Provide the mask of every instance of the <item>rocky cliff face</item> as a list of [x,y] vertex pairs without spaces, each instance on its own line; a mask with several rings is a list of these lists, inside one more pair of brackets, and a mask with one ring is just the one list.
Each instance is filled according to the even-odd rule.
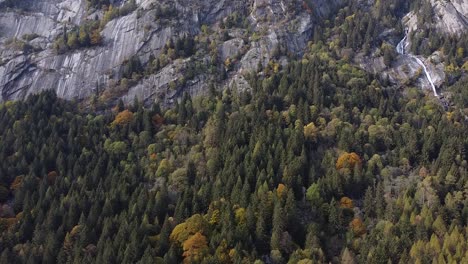
[[[1,13],[0,23],[2,27],[2,44],[6,47],[2,53],[2,65],[0,69],[0,82],[3,100],[22,98],[31,93],[35,93],[44,89],[55,89],[59,96],[70,99],[87,97],[93,93],[98,86],[105,87],[111,77],[118,73],[123,61],[138,53],[143,57],[150,52],[160,50],[169,38],[178,33],[170,26],[155,25],[149,30],[144,28],[147,24],[152,25],[153,17],[152,12],[145,12],[140,16],[137,11],[109,22],[102,31],[103,45],[95,48],[82,49],[59,55],[52,49],[52,43],[62,31],[65,23],[74,23],[79,24],[81,20],[90,19],[94,14],[86,16],[86,1],[54,1],[42,0],[30,9],[35,11],[7,10]],[[36,38],[28,43],[33,47],[34,51],[24,51],[19,43],[10,44],[13,38],[21,39],[30,34],[38,34]],[[178,32],[187,30],[187,27],[179,27]],[[144,10],[145,2],[140,2],[141,10]]]
[[[102,11],[88,8],[86,0],[22,0],[12,8],[7,8],[4,1],[0,1],[0,45],[0,100],[15,100],[46,89],[56,89],[58,96],[69,99],[80,99],[101,95],[103,91],[110,91],[122,78],[123,64],[136,55],[144,66],[152,59],[160,56],[168,40],[187,35],[196,36],[201,32],[204,25],[213,35],[230,14],[237,12],[247,14],[243,29],[228,30],[228,38],[215,43],[221,62],[232,59],[236,62],[225,79],[217,82],[222,86],[233,85],[240,89],[249,89],[242,73],[256,69],[259,64],[266,65],[278,49],[283,54],[302,54],[313,33],[315,20],[327,17],[347,1],[341,0],[315,0],[311,1],[285,0],[136,0],[136,11],[109,21],[102,30],[103,43],[99,46],[77,49],[59,55],[53,48],[53,43],[65,28],[104,16]],[[210,59],[209,53],[198,53],[193,56],[174,60],[157,71],[146,75],[122,90],[110,95],[129,101],[136,97],[149,103],[154,100],[169,104],[185,90],[193,95],[205,93],[207,84],[218,77],[208,71],[197,73],[181,85],[173,85],[183,78],[187,68],[192,64],[203,65]],[[448,1],[432,1],[436,11],[441,13],[440,28],[451,32],[466,28],[468,4],[463,0]],[[164,20],[158,19],[157,6],[165,4],[175,7],[177,15]],[[114,6],[122,6],[124,1],[114,1]],[[403,71],[393,71],[397,79]],[[280,57],[279,62],[287,63],[286,57]],[[445,20],[447,16],[453,18],[455,22]],[[407,22],[411,24],[411,13]],[[438,68],[432,65],[428,68]]]
[[[449,1],[441,0],[427,0],[432,7],[432,18],[436,28],[441,32],[455,34],[459,34],[468,30],[468,2],[464,0],[453,0]],[[406,15],[404,22],[411,30],[418,30],[418,18],[417,14],[413,11]]]
[[[468,2],[463,0],[442,1],[438,0],[428,0],[432,8],[432,18],[434,26],[440,34],[444,34],[459,35],[468,31]],[[398,78],[406,80],[414,78],[421,74],[420,66],[413,60],[405,56],[400,56],[397,65],[389,75],[393,79]],[[436,86],[441,86],[444,82],[446,78],[444,70],[444,65],[441,61],[440,51],[436,51],[430,56],[426,58],[420,56],[420,58],[427,67],[430,74],[433,79]],[[420,29],[418,23],[418,15],[413,11],[406,15],[402,21],[405,27],[411,32],[416,32]],[[431,87],[426,78],[420,78],[419,80],[421,87]],[[408,49],[411,45],[411,44],[410,42]]]
[[[298,11],[302,1],[288,0],[258,0],[242,1],[184,0],[172,1],[136,0],[137,9],[128,15],[114,19],[107,24],[102,31],[103,44],[97,47],[80,49],[60,54],[53,49],[53,42],[63,32],[65,24],[78,24],[104,15],[99,11],[89,11],[85,0],[40,0],[27,2],[32,5],[26,8],[22,5],[11,8],[3,7],[0,12],[0,43],[1,51],[0,82],[1,100],[19,99],[45,89],[54,89],[60,97],[71,99],[88,97],[109,87],[109,82],[121,79],[122,64],[134,55],[138,56],[143,64],[147,63],[150,56],[158,57],[169,39],[184,35],[195,35],[199,33],[203,24],[213,29],[228,15],[246,8],[250,13],[248,22],[258,36],[256,39],[246,39],[239,36],[227,41],[218,45],[223,59],[239,55],[242,50],[247,51],[240,55],[241,66],[229,78],[228,82],[235,82],[243,86],[247,85],[237,73],[257,67],[258,63],[266,63],[272,51],[280,44],[294,53],[301,53],[312,33],[313,23],[310,13],[306,10]],[[140,80],[123,95],[124,100],[132,100],[135,96],[144,100],[169,100],[178,94],[177,90],[169,89],[169,84],[182,76],[183,66],[193,58],[177,60],[157,72]],[[177,16],[163,23],[156,19],[155,6],[163,2],[173,3],[177,11]],[[201,93],[206,83],[211,77],[203,74],[186,83],[186,89],[195,95]],[[318,6],[317,15],[327,15],[340,4],[342,0],[317,1]],[[121,1],[114,5],[123,5]],[[32,40],[27,39],[34,35]]]

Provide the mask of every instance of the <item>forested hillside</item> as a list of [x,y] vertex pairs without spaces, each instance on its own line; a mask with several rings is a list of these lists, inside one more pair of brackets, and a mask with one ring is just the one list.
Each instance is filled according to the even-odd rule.
[[223,263],[286,264],[339,263],[428,263],[439,264],[468,263],[468,5],[466,0],[375,0],[245,0],[241,1],[207,0],[8,0],[0,2],[0,263]]
[[468,263],[468,183],[467,170],[468,124],[465,116],[467,80],[462,78],[450,90],[460,95],[447,110],[436,99],[413,87],[402,90],[387,87],[377,79],[328,51],[326,45],[310,45],[305,57],[277,72],[271,64],[259,74],[254,72],[247,77],[253,90],[227,89],[221,92],[211,86],[209,96],[191,98],[186,94],[174,108],[145,107],[137,101],[128,108],[121,103],[108,112],[94,113],[76,103],[64,101],[51,92],[45,92],[22,101],[5,103],[0,106],[0,233],[1,263],[358,263]]

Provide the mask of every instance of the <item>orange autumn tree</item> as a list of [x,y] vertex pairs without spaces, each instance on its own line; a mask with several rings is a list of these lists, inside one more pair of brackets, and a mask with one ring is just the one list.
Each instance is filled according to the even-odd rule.
[[281,183],[280,183],[277,188],[277,195],[280,197],[282,197],[287,194],[287,190],[285,185]]
[[47,180],[49,185],[53,185],[54,184],[57,177],[58,177],[58,173],[55,171],[50,171],[47,175]]
[[354,169],[357,164],[359,168],[360,167],[362,166],[362,161],[358,154],[357,154],[354,152],[350,153],[346,152],[342,153],[337,160],[336,165],[336,169],[339,170],[345,168],[352,170]]
[[19,189],[22,185],[24,178],[24,176],[22,175],[15,177],[14,181],[11,183],[10,188],[11,190],[15,190]]
[[171,242],[175,242],[179,245],[183,245],[186,240],[193,235],[197,233],[205,233],[208,228],[209,223],[204,219],[204,217],[199,214],[195,214],[189,218],[184,222],[177,225],[170,234],[170,238]]
[[111,124],[112,127],[114,127],[118,125],[124,125],[128,124],[133,120],[134,114],[130,111],[127,109],[117,114],[117,115],[114,120]]
[[361,236],[365,234],[366,232],[366,228],[362,220],[358,218],[356,218],[352,220],[350,224],[350,227],[352,231],[355,236]]
[[346,208],[351,209],[354,207],[353,200],[348,197],[342,197],[340,200],[340,205],[342,208]]
[[152,117],[152,120],[153,124],[157,127],[159,127],[164,124],[164,117],[160,116],[162,115],[156,114]]
[[184,259],[184,263],[199,263],[201,262],[208,251],[207,240],[205,236],[203,236],[199,231],[192,236],[187,239],[183,244],[183,249],[184,251],[183,255]]

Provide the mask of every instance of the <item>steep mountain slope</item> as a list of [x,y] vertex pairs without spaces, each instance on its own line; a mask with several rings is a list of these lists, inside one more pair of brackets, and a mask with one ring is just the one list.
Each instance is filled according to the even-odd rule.
[[270,0],[235,1],[225,0],[129,1],[101,0],[71,1],[51,0],[0,0],[1,47],[0,158],[0,263],[222,263],[287,264],[334,263],[468,263],[468,46],[468,36],[463,20],[466,1],[394,0]]

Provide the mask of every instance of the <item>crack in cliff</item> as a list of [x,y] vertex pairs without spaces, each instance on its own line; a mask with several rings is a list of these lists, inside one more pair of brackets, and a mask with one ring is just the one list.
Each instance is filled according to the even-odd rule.
[[455,11],[456,11],[457,15],[464,24],[465,27],[468,26],[468,19],[464,14],[460,13],[460,11],[454,7]]
[[4,101],[8,100],[8,99],[11,95],[15,94],[20,91],[24,91],[28,89],[31,85],[32,84],[27,84],[27,85],[20,87],[17,88],[17,89],[10,91],[7,93],[4,91],[2,91],[2,98]]
[[30,69],[35,67],[35,64],[31,64],[28,58],[25,61],[15,66],[14,72],[16,72],[16,70],[20,70],[20,72],[15,76],[11,79],[6,82],[3,86],[2,93],[2,98],[4,101],[8,99],[11,95],[16,93],[19,91],[30,87],[31,83],[27,85],[20,87],[15,90],[11,90],[11,87],[15,87],[12,84],[18,80],[30,70]]

